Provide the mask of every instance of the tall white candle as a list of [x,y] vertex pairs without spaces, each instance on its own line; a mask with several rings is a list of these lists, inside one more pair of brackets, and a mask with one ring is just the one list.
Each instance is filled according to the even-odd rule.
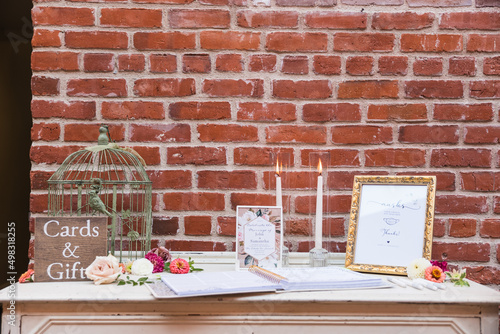
[[275,173],[276,179],[276,206],[282,206],[282,187],[281,182],[280,171],[278,163],[278,159],[277,161],[276,166],[276,175]]
[[322,221],[323,199],[323,189],[322,166],[321,161],[320,159],[318,166],[319,175],[317,181],[317,189],[316,210],[315,233],[315,248],[320,249],[322,248]]

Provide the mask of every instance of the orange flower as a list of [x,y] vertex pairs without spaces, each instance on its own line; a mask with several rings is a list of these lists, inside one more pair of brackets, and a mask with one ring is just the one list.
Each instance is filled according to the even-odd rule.
[[186,260],[180,258],[173,260],[170,264],[169,269],[170,267],[170,272],[176,274],[184,274],[189,272],[190,271],[190,267],[188,262]]
[[445,277],[445,276],[441,268],[437,266],[431,266],[425,269],[425,279],[434,282],[438,283],[442,283],[444,281]]
[[33,281],[32,275],[34,275],[34,270],[32,269],[28,269],[28,271],[27,271],[21,275],[19,279],[19,283],[29,282]]
[[119,267],[121,268],[122,274],[125,274],[127,272],[126,265],[123,263],[119,263]]

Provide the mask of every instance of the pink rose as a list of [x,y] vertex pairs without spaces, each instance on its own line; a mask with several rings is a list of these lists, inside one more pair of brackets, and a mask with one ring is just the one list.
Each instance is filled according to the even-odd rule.
[[86,274],[87,278],[93,280],[95,285],[110,283],[114,282],[122,272],[122,269],[119,265],[117,258],[110,254],[105,257],[100,257],[98,256],[90,266],[86,268]]
[[170,262],[171,258],[171,257],[170,253],[168,249],[164,247],[157,247],[159,248],[154,248],[149,251],[160,256],[164,261],[165,262]]

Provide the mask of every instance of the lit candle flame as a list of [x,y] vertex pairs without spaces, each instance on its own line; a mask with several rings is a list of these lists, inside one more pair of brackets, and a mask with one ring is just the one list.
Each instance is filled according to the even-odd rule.
[[276,166],[276,175],[279,176],[280,174],[279,163],[279,159],[277,159]]
[[321,160],[320,158],[318,165],[318,171],[321,176],[322,173],[322,165]]

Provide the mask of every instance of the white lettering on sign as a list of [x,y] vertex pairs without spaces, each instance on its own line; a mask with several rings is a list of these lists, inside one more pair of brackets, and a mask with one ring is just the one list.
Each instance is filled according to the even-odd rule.
[[99,236],[99,227],[95,225],[92,229],[92,234],[89,232],[91,231],[90,224],[90,220],[87,220],[86,225],[82,227],[74,226],[71,227],[67,226],[62,226],[57,233],[53,234],[49,234],[48,228],[49,224],[54,223],[59,226],[59,221],[55,220],[50,220],[44,224],[44,228],[43,229],[45,234],[50,237],[75,237],[78,235],[74,232],[77,230],[79,235],[83,237],[95,237]]

